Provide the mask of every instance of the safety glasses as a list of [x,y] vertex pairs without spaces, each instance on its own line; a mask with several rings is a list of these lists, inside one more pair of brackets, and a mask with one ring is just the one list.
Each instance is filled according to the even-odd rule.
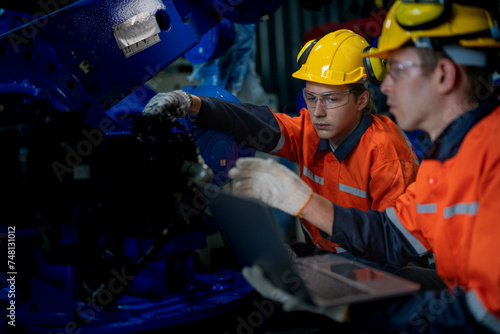
[[390,75],[394,81],[395,82],[396,82],[401,78],[402,78],[404,71],[412,67],[434,66],[436,62],[417,62],[409,61],[407,62],[399,63],[387,62],[388,75]]
[[347,104],[349,100],[349,95],[353,90],[333,91],[327,92],[320,94],[316,94],[311,92],[304,88],[303,91],[303,96],[306,103],[309,109],[316,109],[318,100],[322,106],[327,109],[332,109],[337,108],[343,106]]

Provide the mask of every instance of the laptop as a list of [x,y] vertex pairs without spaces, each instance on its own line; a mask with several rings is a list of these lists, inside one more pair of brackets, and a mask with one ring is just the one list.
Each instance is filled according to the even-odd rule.
[[209,200],[209,206],[224,238],[242,267],[255,265],[259,265],[272,283],[279,288],[292,294],[303,301],[315,306],[324,307],[353,304],[403,295],[419,290],[420,285],[385,272],[345,258],[336,254],[318,255],[298,258],[293,252],[283,241],[282,234],[277,224],[271,207],[257,199],[240,197],[226,192],[221,192]]

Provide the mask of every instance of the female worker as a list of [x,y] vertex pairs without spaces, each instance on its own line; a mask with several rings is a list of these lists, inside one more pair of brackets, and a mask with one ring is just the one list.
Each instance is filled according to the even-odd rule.
[[[308,42],[302,49],[297,58],[299,69],[292,76],[306,81],[302,92],[307,105],[296,118],[286,114],[273,112],[268,106],[229,102],[210,97],[195,96],[180,90],[158,94],[149,101],[143,111],[144,115],[167,115],[178,118],[186,116],[199,127],[206,127],[226,131],[234,135],[237,142],[257,150],[285,158],[299,165],[301,177],[313,191],[340,205],[365,210],[372,209],[381,210],[394,205],[397,197],[403,193],[408,185],[414,181],[418,166],[418,162],[408,141],[397,125],[387,117],[377,115],[368,88],[368,79],[374,76],[371,64],[364,64],[362,54],[369,45],[364,38],[349,30],[342,29],[328,34],[317,40]],[[308,255],[319,251],[344,252],[336,243],[330,241],[328,236],[313,225],[302,219],[308,247],[300,251],[301,255]],[[360,257],[364,254],[353,254]]]

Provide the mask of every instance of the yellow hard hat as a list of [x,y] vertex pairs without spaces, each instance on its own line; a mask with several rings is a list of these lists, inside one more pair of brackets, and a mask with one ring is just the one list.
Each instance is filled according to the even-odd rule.
[[365,49],[370,46],[363,37],[347,29],[342,29],[330,33],[319,39],[307,42],[298,54],[297,59],[299,70],[291,75],[295,78],[330,85],[341,85],[355,83],[362,79],[367,81],[367,73],[364,66],[362,54]]
[[422,2],[413,0],[397,0],[390,9],[383,24],[381,35],[378,42],[378,49],[365,52],[364,57],[377,57],[386,58],[388,52],[400,48],[411,41],[415,46],[427,39],[444,40],[449,44],[453,43],[466,48],[500,48],[498,25],[491,13],[482,8],[454,3],[448,0],[426,1]]

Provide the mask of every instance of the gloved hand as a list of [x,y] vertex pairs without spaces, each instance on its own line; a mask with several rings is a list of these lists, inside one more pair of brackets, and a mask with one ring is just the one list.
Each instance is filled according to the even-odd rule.
[[187,115],[189,110],[193,104],[193,100],[192,95],[182,90],[174,90],[176,91],[158,93],[147,103],[142,112],[143,115],[162,116],[168,116],[174,118],[181,118]]
[[254,265],[250,267],[244,267],[242,273],[247,282],[253,286],[257,292],[264,297],[281,303],[284,311],[288,312],[297,311],[306,311],[317,314],[323,315],[337,322],[341,323],[347,320],[348,316],[348,306],[322,307],[313,306],[302,301],[289,293],[274,286],[265,276],[260,266]]
[[257,198],[271,206],[279,209],[291,215],[299,215],[300,212],[310,199],[312,192],[311,188],[292,171],[283,165],[272,159],[250,158],[241,158],[236,161],[236,165],[228,173],[229,177],[234,180],[233,185],[233,193],[239,195]]

